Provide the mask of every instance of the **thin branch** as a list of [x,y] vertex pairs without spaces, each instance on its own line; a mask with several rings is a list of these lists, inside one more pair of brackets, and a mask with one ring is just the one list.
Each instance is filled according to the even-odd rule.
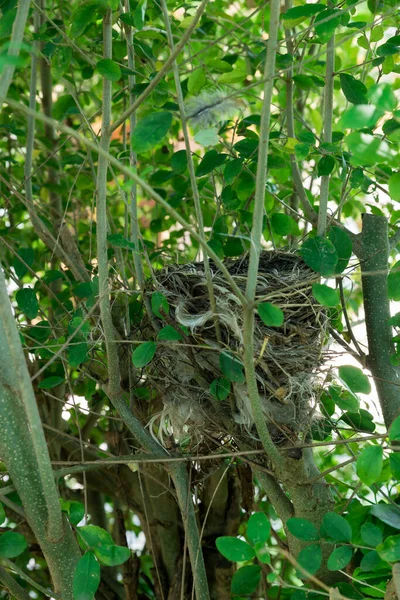
[[[183,96],[178,66],[175,58],[172,65],[179,109],[182,130],[185,144],[188,168],[192,191],[199,234],[205,240],[203,217],[192,154],[190,146],[190,141]],[[211,310],[214,316],[214,320],[217,342],[221,343],[221,334],[217,312],[217,307],[208,255],[207,253],[203,253],[203,261]],[[167,33],[168,45],[173,56],[175,49],[167,6],[165,0],[160,0],[162,10]]]
[[[30,5],[30,0],[20,0],[18,4],[16,16],[13,24],[11,38],[8,49],[7,56],[11,58],[18,57],[20,52],[22,42]],[[13,78],[14,73],[16,66],[16,61],[12,59],[8,62],[6,57],[2,73],[0,77],[0,109],[6,97]]]
[[[323,141],[326,143],[331,143],[332,139],[333,103],[334,79],[335,38],[334,33],[327,43],[326,60],[325,86],[324,91],[324,107],[323,130]],[[323,175],[321,179],[320,196],[318,218],[317,233],[320,236],[324,236],[327,223],[327,216],[329,196],[329,191],[330,175]],[[328,1],[328,6],[331,4]]]
[[[30,378],[7,292],[6,282],[0,266],[0,346],[3,359],[7,354],[10,371],[4,372],[1,378],[1,386],[5,392],[0,410],[4,411],[2,419],[3,427],[7,427],[7,419],[11,417],[12,412],[7,412],[9,394],[17,396],[18,400],[15,410],[23,411],[29,431],[29,436],[36,459],[38,475],[48,513],[47,532],[50,540],[56,541],[62,538],[64,531],[62,515],[59,502],[58,494],[56,489],[47,446],[39,413]],[[7,456],[3,456],[7,465]],[[11,451],[9,447],[7,454]]]
[[[313,224],[315,224],[317,217],[316,213],[309,200],[305,191],[295,153],[290,153],[290,159],[292,176],[296,191],[304,211],[306,218]],[[293,95],[294,91],[293,87],[293,68],[291,67],[287,70],[286,87],[286,110],[287,132],[289,138],[295,138],[294,117]],[[293,44],[290,33],[290,29],[285,29],[285,36],[288,55],[293,55]],[[293,4],[292,0],[286,0],[285,5],[285,11],[289,10]]]
[[202,247],[222,273],[233,291],[243,305],[247,303],[244,295],[240,289],[224,264],[207,243],[195,230],[193,230],[188,222],[144,180],[132,169],[126,166],[107,151],[73,129],[52,119],[50,119],[44,115],[33,111],[24,105],[7,98],[7,103],[15,110],[22,112],[27,115],[34,115],[39,121],[53,123],[60,130],[66,133],[88,148],[95,151],[98,155],[107,158],[109,162],[134,181],[154,200],[176,221],[180,223],[188,232]]
[[[397,388],[400,380],[398,368],[392,365],[390,356],[394,353],[392,328],[389,324],[390,314],[390,306],[388,294],[388,261],[389,257],[388,224],[387,219],[381,215],[364,214],[361,238],[362,250],[359,256],[361,263],[362,285],[369,353],[367,364],[375,381],[379,400],[382,410],[385,423],[388,429],[393,421],[400,412],[400,395]],[[377,272],[376,276],[370,273]]]
[[147,87],[131,106],[111,125],[111,133],[126,121],[144,101],[168,72],[173,62],[179,55],[191,36],[205,10],[208,0],[202,0],[190,25],[187,29],[179,42],[175,47],[175,49],[164,63],[162,68],[158,72]]
[[250,255],[246,286],[246,303],[243,309],[243,338],[244,346],[243,359],[246,375],[247,387],[254,420],[258,434],[265,450],[272,460],[278,465],[281,461],[280,454],[273,443],[266,424],[259,397],[254,361],[254,304],[258,273],[259,259],[261,251],[261,239],[263,230],[265,190],[267,170],[272,96],[274,84],[273,76],[275,65],[280,9],[280,0],[270,0],[270,17],[269,34],[264,74],[265,80],[258,153],[258,157],[251,240]]

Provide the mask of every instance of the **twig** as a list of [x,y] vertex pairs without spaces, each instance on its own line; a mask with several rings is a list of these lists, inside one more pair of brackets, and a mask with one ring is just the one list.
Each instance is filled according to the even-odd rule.
[[177,57],[185,46],[190,37],[197,25],[206,7],[208,0],[202,0],[190,25],[185,32],[175,49],[164,63],[162,67],[151,81],[147,87],[131,106],[111,125],[111,133],[126,121],[129,117],[143,102],[168,72],[173,62]]
[[243,334],[244,348],[243,359],[246,375],[247,387],[254,420],[258,434],[265,450],[272,460],[277,464],[281,463],[282,459],[271,438],[266,424],[260,401],[255,370],[253,351],[254,345],[254,303],[256,290],[263,224],[264,210],[265,186],[267,170],[272,96],[274,84],[273,76],[275,65],[280,9],[280,0],[270,0],[270,19],[268,45],[264,73],[265,80],[259,144],[253,219],[251,233],[251,242],[249,264],[246,285],[246,303],[243,309]]
[[[325,89],[324,87],[324,110],[323,133],[323,141],[326,143],[331,143],[332,139],[333,102],[334,78],[335,35],[333,34],[327,43],[326,58]],[[329,197],[329,191],[330,175],[323,175],[321,179],[320,196],[318,218],[317,233],[320,236],[324,236],[327,223],[327,213]],[[329,1],[327,6],[330,6]]]
[[[192,154],[190,146],[190,142],[186,115],[185,112],[184,101],[177,62],[175,58],[172,63],[172,67],[177,95],[182,130],[185,144],[188,167],[199,234],[205,240],[203,217]],[[208,254],[203,252],[203,261],[206,280],[210,303],[210,307],[214,317],[215,330],[218,343],[221,343],[221,333],[218,318],[216,301],[209,262]],[[165,0],[160,0],[166,28],[169,47],[173,56],[175,49],[167,6]]]

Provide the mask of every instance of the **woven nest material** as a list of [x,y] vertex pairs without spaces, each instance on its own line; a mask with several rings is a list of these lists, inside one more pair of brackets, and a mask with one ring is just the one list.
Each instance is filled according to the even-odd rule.
[[[171,308],[166,320],[178,330],[181,324],[186,332],[182,342],[169,342],[160,348],[145,374],[146,382],[157,390],[157,397],[162,403],[150,423],[153,433],[163,441],[167,435],[177,439],[190,438],[192,444],[198,444],[203,436],[244,436],[248,439],[257,438],[249,399],[245,383],[232,382],[230,396],[219,402],[210,392],[210,383],[223,376],[220,366],[221,351],[240,357],[243,350],[242,321],[242,307],[219,269],[211,263],[212,279],[222,340],[222,344],[218,345],[213,314],[210,305],[203,263],[168,266],[156,274],[157,290],[165,295]],[[297,255],[280,252],[263,252],[260,259],[256,292],[257,301],[269,301],[282,309],[285,317],[282,327],[268,327],[255,315],[254,354],[259,393],[264,414],[273,439],[278,442],[287,439],[293,441],[302,437],[309,427],[315,407],[315,384],[318,368],[321,364],[327,321],[326,313],[313,299],[311,287],[316,276]],[[248,262],[248,258],[225,262],[226,266],[240,289],[245,290]],[[149,328],[142,323],[141,337]],[[155,290],[153,282],[148,293]]]

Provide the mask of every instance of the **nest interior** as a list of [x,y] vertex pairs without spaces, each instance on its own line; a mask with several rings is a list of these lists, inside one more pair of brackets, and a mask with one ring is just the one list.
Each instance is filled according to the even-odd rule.
[[[257,439],[245,382],[232,381],[228,398],[222,401],[215,398],[210,391],[210,385],[215,379],[223,377],[220,360],[221,352],[239,359],[243,350],[242,324],[242,307],[219,269],[211,262],[212,278],[222,341],[217,343],[214,315],[211,311],[203,263],[193,263],[182,265],[171,265],[156,273],[157,286],[151,283],[147,293],[159,291],[167,298],[170,309],[164,320],[182,332],[182,342],[167,342],[159,348],[155,358],[144,371],[143,381],[157,391],[149,421],[152,432],[164,442],[166,437],[190,440],[190,445],[199,444],[204,437],[221,438],[228,435],[234,438]],[[269,301],[284,311],[284,324],[280,327],[267,327],[256,313],[254,339],[254,357],[260,397],[266,421],[273,439],[278,443],[300,439],[309,428],[316,405],[315,383],[325,341],[327,318],[325,312],[312,297],[312,285],[316,280],[316,274],[307,267],[300,257],[291,253],[266,251],[261,254],[257,280],[256,301]],[[224,263],[238,286],[244,291],[248,266],[248,257]],[[149,339],[151,328],[146,318],[134,335],[138,339]]]

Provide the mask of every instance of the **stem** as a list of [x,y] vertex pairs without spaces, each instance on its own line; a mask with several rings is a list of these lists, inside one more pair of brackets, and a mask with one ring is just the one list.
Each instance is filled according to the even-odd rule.
[[[15,57],[19,56],[21,43],[22,43],[24,32],[29,11],[30,1],[28,0],[19,0],[16,16],[12,29],[11,38],[7,54],[10,57]],[[14,73],[16,66],[12,61],[9,65],[6,60],[0,79],[0,107],[1,107],[6,97],[13,78]]]
[[[102,121],[100,147],[105,153],[99,155],[97,178],[97,247],[100,307],[100,313],[103,326],[107,354],[109,378],[108,388],[112,398],[120,394],[120,374],[118,352],[114,333],[109,292],[107,245],[107,184],[108,156],[111,134],[110,128],[111,118],[112,82],[103,77],[103,96]],[[109,9],[103,19],[103,59],[112,59],[112,13]]]
[[[186,151],[190,181],[192,190],[199,235],[205,240],[203,217],[192,154],[190,146],[190,141],[185,111],[184,102],[178,66],[175,58],[172,65],[180,115],[181,125],[183,133]],[[212,279],[212,276],[207,253],[204,253],[203,258],[204,268],[211,309],[213,313],[216,334],[218,342],[221,343],[221,335],[217,313],[217,308]],[[167,35],[168,42],[171,52],[171,57],[175,50],[167,6],[165,0],[161,0],[161,7],[163,12]]]
[[[333,103],[334,77],[335,37],[333,34],[327,43],[326,64],[326,69],[324,95],[324,112],[323,135],[323,141],[330,144],[332,139]],[[318,236],[324,236],[327,223],[327,213],[329,197],[329,190],[330,176],[321,176],[321,182],[317,232]]]
[[390,306],[387,281],[389,250],[388,235],[388,223],[386,218],[380,215],[364,214],[361,238],[362,253],[359,257],[361,261],[362,285],[369,353],[367,364],[374,378],[385,423],[388,429],[393,421],[400,412],[399,369],[391,364],[390,358],[394,351],[392,340],[392,329],[388,322],[390,317]]
[[254,420],[258,434],[265,450],[271,458],[277,464],[281,462],[281,458],[271,439],[265,420],[260,401],[254,364],[254,302],[256,290],[263,224],[264,209],[265,187],[267,172],[271,105],[274,83],[274,75],[280,8],[280,0],[270,0],[270,17],[269,34],[265,67],[264,72],[264,95],[261,119],[258,158],[251,239],[250,255],[246,286],[246,304],[243,309],[243,331],[244,349],[243,358],[246,376],[248,392]]
[[106,150],[86,137],[81,135],[75,130],[69,127],[32,110],[24,105],[7,98],[7,104],[13,108],[27,115],[33,115],[40,121],[54,123],[56,127],[81,143],[88,148],[92,150],[101,157],[105,158],[113,165],[118,168],[121,173],[125,174],[138,184],[151,198],[164,208],[167,213],[176,221],[180,223],[196,241],[197,241],[223,274],[230,287],[242,304],[245,305],[246,301],[245,297],[233,278],[222,261],[209,246],[205,240],[194,230],[190,226],[188,222],[144,180],[131,168],[123,164]]
[[[58,495],[54,483],[54,479],[41,421],[19,336],[11,310],[7,292],[6,284],[2,270],[0,268],[0,328],[2,332],[0,337],[1,353],[4,359],[6,354],[11,372],[4,373],[1,379],[2,385],[15,393],[18,400],[18,409],[23,411],[27,423],[37,465],[37,469],[46,504],[48,515],[47,531],[50,540],[55,541],[61,539],[64,533],[62,514],[60,508]],[[3,416],[5,424],[7,418],[7,411]]]
[[[295,153],[291,153],[290,156],[291,169],[294,186],[304,211],[306,218],[313,224],[316,222],[317,216],[306,194],[303,184]],[[287,132],[288,138],[295,138],[294,117],[293,94],[293,67],[287,69],[286,88],[286,112]],[[291,31],[290,29],[285,29],[285,35],[287,52],[293,56],[293,45]],[[289,10],[293,4],[292,0],[285,0],[285,11]]]
[[198,23],[206,7],[208,0],[202,0],[192,21],[192,22],[173,51],[165,62],[163,66],[148,86],[137,99],[111,126],[111,132],[118,128],[138,108],[168,72],[173,62],[177,57],[185,46],[191,35]]
[[23,504],[27,520],[45,556],[54,584],[56,592],[61,592],[64,600],[72,600],[72,582],[75,566],[80,557],[80,553],[69,526],[63,519],[53,473],[37,406],[24,355],[8,297],[4,276],[0,267],[0,354],[2,358],[2,367],[0,371],[0,453]]
[[17,583],[17,582],[4,568],[0,566],[0,581],[10,593],[10,595],[18,600],[30,600],[29,593]]
[[[139,251],[139,230],[137,206],[137,184],[133,181],[130,191],[130,204],[129,204],[131,220],[131,239],[135,246],[133,253],[133,259],[137,284],[142,293],[144,289],[144,277],[142,263]],[[126,24],[124,25],[127,48],[128,66],[132,72],[135,68],[135,58],[133,40],[132,27]],[[136,154],[132,145],[132,139],[134,130],[136,126],[136,112],[132,111],[129,118],[129,163],[132,169],[136,168],[137,159]],[[136,81],[136,76],[132,74],[128,75],[129,99],[130,105],[133,105],[135,96],[132,91]],[[125,0],[125,8],[126,12],[130,12],[129,0]]]

